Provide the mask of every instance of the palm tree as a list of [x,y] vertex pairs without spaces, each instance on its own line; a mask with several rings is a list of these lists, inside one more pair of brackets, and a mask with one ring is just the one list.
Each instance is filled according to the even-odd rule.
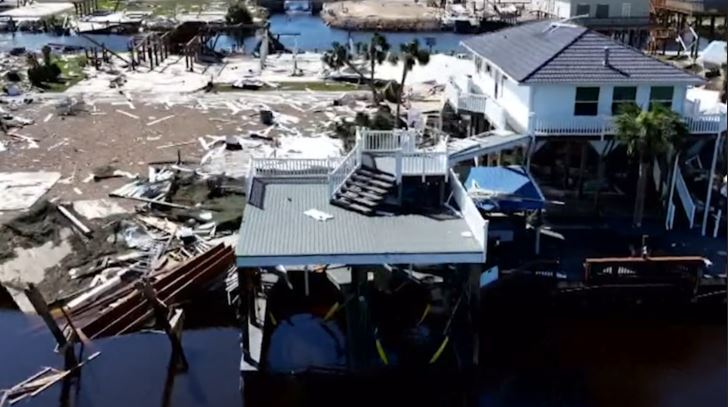
[[348,47],[338,42],[333,42],[331,49],[325,52],[322,58],[323,62],[332,69],[337,70],[347,66],[360,77],[360,81],[364,81],[366,79],[363,73],[353,64],[354,55],[352,55]]
[[639,176],[637,186],[633,220],[633,226],[641,227],[644,211],[644,205],[648,176],[651,172],[651,166],[656,158],[672,149],[677,149],[687,133],[687,128],[678,114],[661,105],[655,105],[648,111],[641,110],[638,106],[631,104],[623,107],[620,114],[615,118],[616,138],[625,144],[629,155],[639,160]]
[[379,101],[377,91],[375,84],[375,69],[377,64],[381,65],[386,60],[390,47],[390,45],[385,37],[379,33],[375,32],[370,39],[369,43],[365,45],[364,54],[365,59],[370,62],[370,85],[372,92],[374,104],[378,104]]
[[390,62],[395,63],[402,61],[403,65],[403,70],[402,77],[398,91],[395,121],[399,122],[400,116],[400,112],[402,101],[402,96],[405,84],[407,73],[412,70],[415,64],[423,65],[427,65],[430,59],[430,55],[428,51],[420,47],[419,41],[415,38],[412,42],[400,45],[400,56],[393,55],[390,59]]

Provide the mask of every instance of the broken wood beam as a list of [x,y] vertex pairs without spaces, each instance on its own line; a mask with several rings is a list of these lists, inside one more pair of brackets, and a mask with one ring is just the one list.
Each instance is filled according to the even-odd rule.
[[46,302],[42,295],[33,283],[29,283],[24,292],[26,296],[32,305],[36,312],[43,320],[54,337],[60,350],[64,352],[67,366],[76,366],[78,363],[74,354],[73,345],[68,342],[62,331],[51,314]]
[[71,212],[61,205],[56,206],[60,212],[82,233],[89,238],[92,234],[92,230],[84,224],[75,216]]
[[[147,279],[140,279],[136,284],[136,288],[142,293],[153,312],[157,323],[162,326],[170,341],[172,348],[173,367],[182,371],[186,371],[189,366],[182,346],[180,337],[175,332],[169,318],[169,310],[158,298],[155,290]],[[181,319],[177,318],[177,322],[181,322]],[[176,322],[175,325],[180,326]]]

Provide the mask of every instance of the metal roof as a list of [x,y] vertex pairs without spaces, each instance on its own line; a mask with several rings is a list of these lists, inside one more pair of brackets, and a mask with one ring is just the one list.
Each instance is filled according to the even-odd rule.
[[471,160],[475,157],[498,152],[504,150],[527,145],[530,139],[528,135],[517,134],[509,131],[500,131],[496,130],[477,135],[472,137],[461,139],[453,138],[449,139],[447,148],[450,165],[469,160]]
[[[529,83],[595,83],[599,82],[666,83],[678,83],[701,84],[703,79],[686,71],[651,57],[636,49],[624,45],[606,36],[578,25],[559,23],[552,21],[538,21],[517,26],[472,38],[463,42],[465,47],[496,65],[509,76],[518,82]],[[609,49],[609,65],[604,65],[605,47]]]
[[[320,256],[352,256],[363,255],[444,254],[476,256],[483,256],[483,251],[464,220],[445,211],[427,216],[420,214],[397,214],[390,216],[367,216],[331,205],[329,201],[328,185],[322,182],[294,180],[294,181],[266,183],[261,207],[248,204],[245,209],[236,250],[239,266],[264,266],[280,264],[317,264],[323,261]],[[312,208],[329,214],[334,217],[325,221],[319,221],[303,214]],[[318,260],[312,263],[300,262],[300,258],[315,256]],[[285,256],[298,258],[298,263],[283,260]]]

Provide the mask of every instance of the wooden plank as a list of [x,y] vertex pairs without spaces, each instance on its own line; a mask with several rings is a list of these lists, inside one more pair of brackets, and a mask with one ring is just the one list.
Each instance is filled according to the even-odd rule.
[[360,204],[365,206],[374,208],[374,207],[378,206],[378,203],[369,200],[362,196],[360,196],[352,192],[339,192],[338,195],[345,198],[349,201],[353,203]]
[[383,195],[388,193],[388,191],[356,180],[354,180],[350,178],[345,185],[348,187],[349,184],[356,186],[364,190],[373,192],[374,193]]
[[394,186],[392,185],[394,184],[386,182],[366,177],[366,176],[355,173],[354,172],[353,177],[353,178],[358,181],[371,184],[378,187],[388,189]]

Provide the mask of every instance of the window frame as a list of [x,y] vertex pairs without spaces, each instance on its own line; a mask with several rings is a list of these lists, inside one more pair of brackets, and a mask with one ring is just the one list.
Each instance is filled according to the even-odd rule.
[[[587,3],[578,3],[576,6],[575,12],[575,16],[586,15],[592,16],[591,15],[591,5]],[[586,12],[584,13],[579,13],[579,9],[584,7],[586,8]]]
[[[574,116],[582,116],[591,117],[598,116],[599,112],[599,99],[601,92],[601,88],[597,86],[584,86],[580,87],[576,87],[574,106]],[[582,95],[580,100],[580,90],[584,93],[588,91],[592,92],[596,90],[595,98],[587,99],[583,97],[588,95]],[[582,109],[589,107],[588,109],[582,111]]]
[[[600,4],[596,4],[595,11],[595,18],[609,18],[610,16],[610,8],[608,3],[604,3]],[[600,9],[603,10],[606,6],[606,14],[602,15],[600,15]]]
[[[650,86],[649,102],[649,106],[651,110],[655,103],[659,103],[668,109],[672,109],[672,105],[674,97],[675,90],[675,86]],[[670,89],[670,98],[668,99],[655,97],[654,92],[659,89],[660,90]]]
[[[616,115],[620,113],[619,110],[622,106],[631,103],[636,105],[637,87],[635,86],[615,86],[613,89],[611,109],[612,115]],[[618,88],[624,90],[629,89],[632,91],[633,95],[631,99],[627,98],[621,98],[617,99],[617,92]]]

